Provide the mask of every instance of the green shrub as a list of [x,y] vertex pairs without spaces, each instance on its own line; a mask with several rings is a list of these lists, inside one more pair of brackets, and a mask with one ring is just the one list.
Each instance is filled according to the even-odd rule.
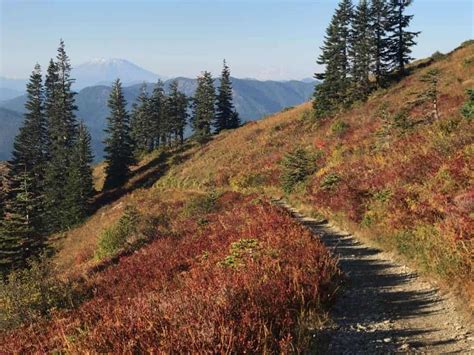
[[258,257],[260,248],[259,242],[255,239],[239,239],[238,241],[231,244],[230,250],[230,254],[224,258],[224,260],[220,262],[220,265],[227,267],[234,268],[244,265],[244,259],[249,257],[254,258]]
[[30,261],[27,268],[12,271],[5,280],[0,279],[0,329],[11,329],[23,323],[27,323],[36,320],[41,317],[49,315],[51,311],[61,308],[68,308],[73,307],[79,303],[85,293],[79,292],[78,285],[68,284],[58,279],[53,272],[53,267],[52,262],[48,259],[44,258]]
[[210,193],[194,197],[189,200],[183,210],[183,213],[187,216],[201,216],[210,213],[216,209],[217,202],[219,195],[214,191],[210,192]]
[[112,226],[104,230],[101,235],[98,242],[98,248],[96,252],[96,259],[102,259],[108,256],[114,255],[116,252],[125,247],[130,237],[136,234],[138,224],[141,216],[134,206],[127,206],[121,218]]
[[266,174],[260,173],[249,173],[251,174],[239,175],[235,176],[230,179],[230,185],[234,190],[239,191],[245,191],[253,188],[257,188],[265,184],[268,178]]
[[331,125],[330,129],[333,134],[337,136],[341,136],[349,127],[349,125],[345,122],[341,120],[337,120]]
[[320,185],[323,190],[330,190],[334,188],[339,182],[341,179],[341,178],[338,174],[334,173],[329,173],[323,178]]
[[286,193],[290,193],[293,191],[297,184],[304,182],[307,178],[315,172],[317,168],[315,163],[317,156],[306,149],[300,148],[296,148],[295,150],[285,155],[280,163],[282,170],[280,180],[283,189]]
[[468,96],[468,98],[464,105],[463,105],[461,109],[461,113],[466,119],[471,120],[474,118],[474,87],[473,89],[469,89],[466,91]]

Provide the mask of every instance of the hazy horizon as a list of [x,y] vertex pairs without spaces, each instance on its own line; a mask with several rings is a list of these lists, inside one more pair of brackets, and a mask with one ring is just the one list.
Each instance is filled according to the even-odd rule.
[[[26,1],[0,0],[0,77],[27,79],[36,61],[44,66],[55,53],[60,37],[64,39],[73,67],[96,58],[115,58],[124,59],[156,74],[167,77],[195,77],[204,70],[209,70],[215,75],[220,72],[224,58],[228,61],[234,77],[264,80],[299,80],[310,77],[318,70],[316,59],[320,52],[319,48],[323,43],[325,29],[338,1],[309,1],[305,0],[283,1],[256,0],[252,1],[203,0],[191,1],[113,1],[109,0],[89,1],[46,0]],[[473,3],[469,0],[415,0],[408,13],[415,14],[411,29],[422,32],[412,53],[415,58],[426,57],[438,50],[444,52],[452,50],[462,42],[473,37]]]

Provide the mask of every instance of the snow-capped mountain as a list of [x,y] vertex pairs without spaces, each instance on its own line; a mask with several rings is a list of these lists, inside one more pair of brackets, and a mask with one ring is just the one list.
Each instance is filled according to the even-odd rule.
[[72,70],[72,77],[76,79],[75,85],[76,89],[81,89],[85,87],[99,84],[110,85],[115,79],[120,78],[124,85],[131,85],[145,81],[150,82],[154,82],[162,77],[152,72],[142,68],[131,62],[124,59],[110,59],[98,58],[79,65]]

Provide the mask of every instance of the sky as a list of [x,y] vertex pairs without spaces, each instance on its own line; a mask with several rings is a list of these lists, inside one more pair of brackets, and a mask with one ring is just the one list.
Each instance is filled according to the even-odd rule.
[[[50,57],[55,56],[60,37],[64,39],[73,66],[95,58],[123,58],[157,74],[169,77],[181,76],[194,77],[204,70],[209,70],[215,75],[220,72],[223,58],[227,60],[234,77],[282,80],[312,77],[319,69],[316,63],[324,37],[325,30],[337,4],[336,0],[186,0],[128,0],[0,0],[0,75],[12,78],[27,78],[36,62],[46,67]],[[413,52],[415,58],[427,57],[436,51],[448,52],[465,40],[474,38],[474,0],[415,0],[408,12],[415,15],[411,28],[415,31],[422,31]]]

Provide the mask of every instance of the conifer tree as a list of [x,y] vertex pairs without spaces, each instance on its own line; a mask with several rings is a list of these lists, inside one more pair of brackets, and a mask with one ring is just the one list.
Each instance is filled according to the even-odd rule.
[[152,124],[152,131],[154,144],[152,145],[156,148],[162,144],[166,144],[169,129],[169,121],[167,116],[165,112],[166,96],[164,90],[164,85],[162,81],[158,80],[154,87],[152,95],[150,99],[150,105]]
[[65,51],[64,43],[61,39],[56,62],[50,61],[45,84],[45,109],[47,117],[47,135],[48,139],[47,156],[48,161],[45,171],[45,203],[47,224],[52,231],[68,227],[68,211],[70,207],[67,200],[68,172],[71,165],[72,149],[77,137],[77,122],[75,114],[76,107],[74,100],[75,94],[70,87],[74,81],[70,76],[71,68],[68,56]]
[[170,85],[169,91],[168,102],[168,110],[169,119],[173,126],[173,132],[175,140],[179,141],[180,145],[184,143],[184,130],[186,126],[188,114],[187,111],[188,103],[188,99],[185,94],[179,91],[178,84],[178,80],[173,80]]
[[42,243],[41,236],[43,229],[43,184],[45,161],[45,135],[44,96],[40,66],[36,65],[30,77],[30,81],[27,85],[27,101],[25,105],[26,110],[24,123],[14,141],[14,146],[7,176],[7,182],[8,196],[3,196],[2,207],[6,210],[2,211],[2,222],[0,228],[0,258],[2,262],[1,269],[11,265],[20,265],[24,259],[40,251],[40,247]]
[[204,142],[211,134],[211,125],[214,119],[215,113],[215,90],[212,77],[210,72],[205,71],[202,75],[197,78],[197,87],[193,101],[193,113],[192,122],[195,135],[198,141]]
[[370,12],[370,8],[367,0],[361,0],[355,10],[352,26],[350,52],[352,63],[352,94],[355,100],[366,100],[371,90],[371,86],[369,78],[370,74],[371,56],[373,39],[370,24],[370,20],[371,16]]
[[127,180],[130,169],[129,166],[134,162],[132,142],[130,135],[130,125],[128,112],[126,110],[126,101],[123,94],[120,80],[118,78],[113,85],[108,104],[110,113],[107,119],[108,123],[107,127],[105,131],[107,135],[104,143],[106,144],[105,151],[105,160],[107,165],[106,170],[106,179],[104,185],[105,189],[115,188],[120,186]]
[[68,172],[67,187],[66,189],[67,193],[66,198],[68,206],[68,216],[67,221],[70,226],[80,222],[86,217],[89,210],[89,203],[94,191],[91,165],[93,161],[93,156],[91,150],[91,137],[83,121],[80,121],[78,128],[77,138],[72,150],[71,161],[71,165]]
[[371,71],[373,72],[376,82],[379,87],[383,87],[386,83],[386,78],[388,69],[387,65],[388,65],[389,56],[387,48],[388,46],[388,32],[390,28],[389,13],[389,8],[387,0],[372,0],[370,8],[371,18],[370,24],[372,35],[372,66]]
[[155,130],[153,122],[153,113],[151,110],[151,101],[148,95],[146,83],[144,83],[141,88],[137,101],[133,106],[131,117],[131,135],[134,146],[135,154],[139,155],[145,152],[149,152],[154,148]]
[[35,229],[35,223],[31,218],[36,214],[35,207],[41,204],[39,196],[35,196],[32,192],[32,178],[28,172],[25,170],[14,177],[17,183],[10,191],[11,197],[7,200],[5,217],[1,224],[0,233],[0,272],[5,272],[12,268],[24,267],[27,259],[32,256],[39,253],[43,244],[41,236]]
[[396,70],[400,76],[405,74],[405,65],[409,63],[413,58],[410,56],[412,51],[411,49],[416,43],[414,39],[418,36],[420,32],[411,32],[407,30],[414,15],[405,15],[406,8],[412,4],[413,0],[390,0],[389,11],[390,18],[389,19],[390,25],[393,32],[390,36],[388,42],[388,52],[391,69]]
[[234,129],[240,127],[241,123],[241,121],[238,112],[235,110],[234,110],[231,115],[230,121],[229,123],[229,127],[230,129]]
[[319,85],[315,89],[313,105],[317,116],[322,117],[333,112],[338,107],[346,107],[351,103],[350,86],[351,81],[350,76],[350,64],[348,55],[351,29],[351,22],[353,14],[353,8],[350,0],[342,0],[339,4],[329,26],[328,26],[323,47],[321,48],[322,52],[318,60],[318,64],[325,65],[325,72],[321,74],[315,74],[316,79],[325,80]]
[[222,130],[231,128],[230,123],[234,109],[232,98],[232,86],[230,76],[230,71],[224,59],[223,63],[223,67],[220,80],[220,85],[218,89],[216,104],[215,130],[217,134]]

